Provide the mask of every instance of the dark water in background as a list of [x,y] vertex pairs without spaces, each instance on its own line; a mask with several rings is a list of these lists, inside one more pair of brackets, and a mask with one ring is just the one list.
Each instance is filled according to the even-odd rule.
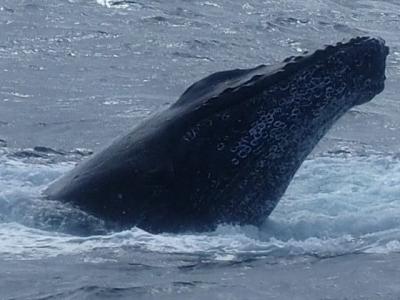
[[[400,299],[399,259],[400,243],[400,108],[399,104],[400,46],[400,1],[316,1],[249,1],[245,2],[219,1],[144,1],[108,2],[91,0],[47,1],[0,0],[0,129],[0,152],[0,299],[83,299],[112,298],[143,299]],[[78,212],[54,203],[44,203],[37,199],[42,189],[89,153],[88,149],[97,150],[147,116],[172,102],[193,82],[215,71],[274,63],[286,57],[313,50],[355,35],[382,36],[390,47],[385,91],[368,104],[355,108],[337,124],[302,168],[276,210],[262,228],[223,226],[211,233],[178,235],[151,235],[136,228],[123,232],[82,238],[59,233],[84,221],[101,228],[101,224]],[[50,147],[58,151],[41,148],[35,146]]]

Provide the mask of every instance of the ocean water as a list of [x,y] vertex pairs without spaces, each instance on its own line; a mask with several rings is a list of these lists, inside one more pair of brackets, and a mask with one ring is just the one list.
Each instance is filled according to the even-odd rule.
[[[239,2],[225,1],[160,1],[62,0],[56,1],[2,0],[0,6],[0,299],[320,299],[400,299],[400,107],[399,103],[400,47],[400,1],[350,1],[334,0],[280,1],[276,0]],[[106,232],[102,221],[61,203],[41,200],[41,192],[51,182],[67,172],[77,163],[109,143],[115,136],[123,134],[149,115],[169,105],[193,82],[215,71],[277,62],[288,57],[358,35],[382,36],[392,50],[388,58],[386,90],[369,103],[355,108],[339,121],[304,163],[277,207],[261,227],[221,225],[213,232],[153,235],[137,228],[119,232]],[[96,234],[86,237],[75,235],[74,231],[83,227]]]

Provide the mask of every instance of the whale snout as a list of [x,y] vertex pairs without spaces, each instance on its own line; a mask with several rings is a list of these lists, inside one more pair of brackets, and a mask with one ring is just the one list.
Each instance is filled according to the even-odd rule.
[[383,83],[386,78],[385,75],[386,58],[389,53],[389,48],[385,44],[383,40],[379,38],[373,38],[366,41],[363,53],[361,53],[361,59],[364,59],[365,70],[364,74],[372,80],[381,81],[383,85]]
[[385,74],[386,62],[386,58],[389,53],[389,47],[386,46],[384,40],[380,38],[363,37],[354,39],[349,43],[350,48],[348,54],[350,69],[352,70],[350,76],[355,84],[355,88],[358,89],[361,94],[356,104],[359,105],[369,101],[376,95],[384,90],[384,83],[386,78]]

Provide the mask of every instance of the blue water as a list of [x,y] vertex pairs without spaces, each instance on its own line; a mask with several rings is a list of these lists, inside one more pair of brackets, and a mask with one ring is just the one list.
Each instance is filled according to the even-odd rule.
[[[248,1],[244,3],[225,1],[109,1],[105,0],[21,1],[3,0],[0,4],[0,210],[0,299],[95,299],[99,298],[172,299],[398,299],[400,295],[398,270],[400,246],[400,107],[398,98],[400,67],[400,3],[396,1],[276,1]],[[221,225],[215,232],[153,235],[137,228],[121,232],[105,232],[101,221],[60,203],[41,201],[41,192],[49,183],[64,174],[93,151],[98,151],[118,135],[124,134],[144,118],[172,103],[189,84],[215,71],[277,62],[288,56],[310,51],[355,35],[373,35],[385,38],[392,51],[388,59],[386,90],[369,103],[354,109],[338,122],[303,165],[276,209],[261,227]],[[82,238],[67,232],[83,224],[99,231],[98,235]]]

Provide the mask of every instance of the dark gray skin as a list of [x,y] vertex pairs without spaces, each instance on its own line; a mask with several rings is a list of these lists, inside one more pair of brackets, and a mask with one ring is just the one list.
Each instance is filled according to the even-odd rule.
[[289,58],[277,66],[260,66],[253,69],[237,70],[215,73],[192,85],[171,107],[147,120],[104,150],[85,161],[49,187],[45,192],[48,198],[71,203],[90,213],[122,228],[137,226],[153,233],[210,230],[220,223],[259,225],[273,210],[303,161],[336,120],[352,107],[369,101],[384,89],[385,63],[389,50],[381,39],[361,37],[320,50],[309,56]]

